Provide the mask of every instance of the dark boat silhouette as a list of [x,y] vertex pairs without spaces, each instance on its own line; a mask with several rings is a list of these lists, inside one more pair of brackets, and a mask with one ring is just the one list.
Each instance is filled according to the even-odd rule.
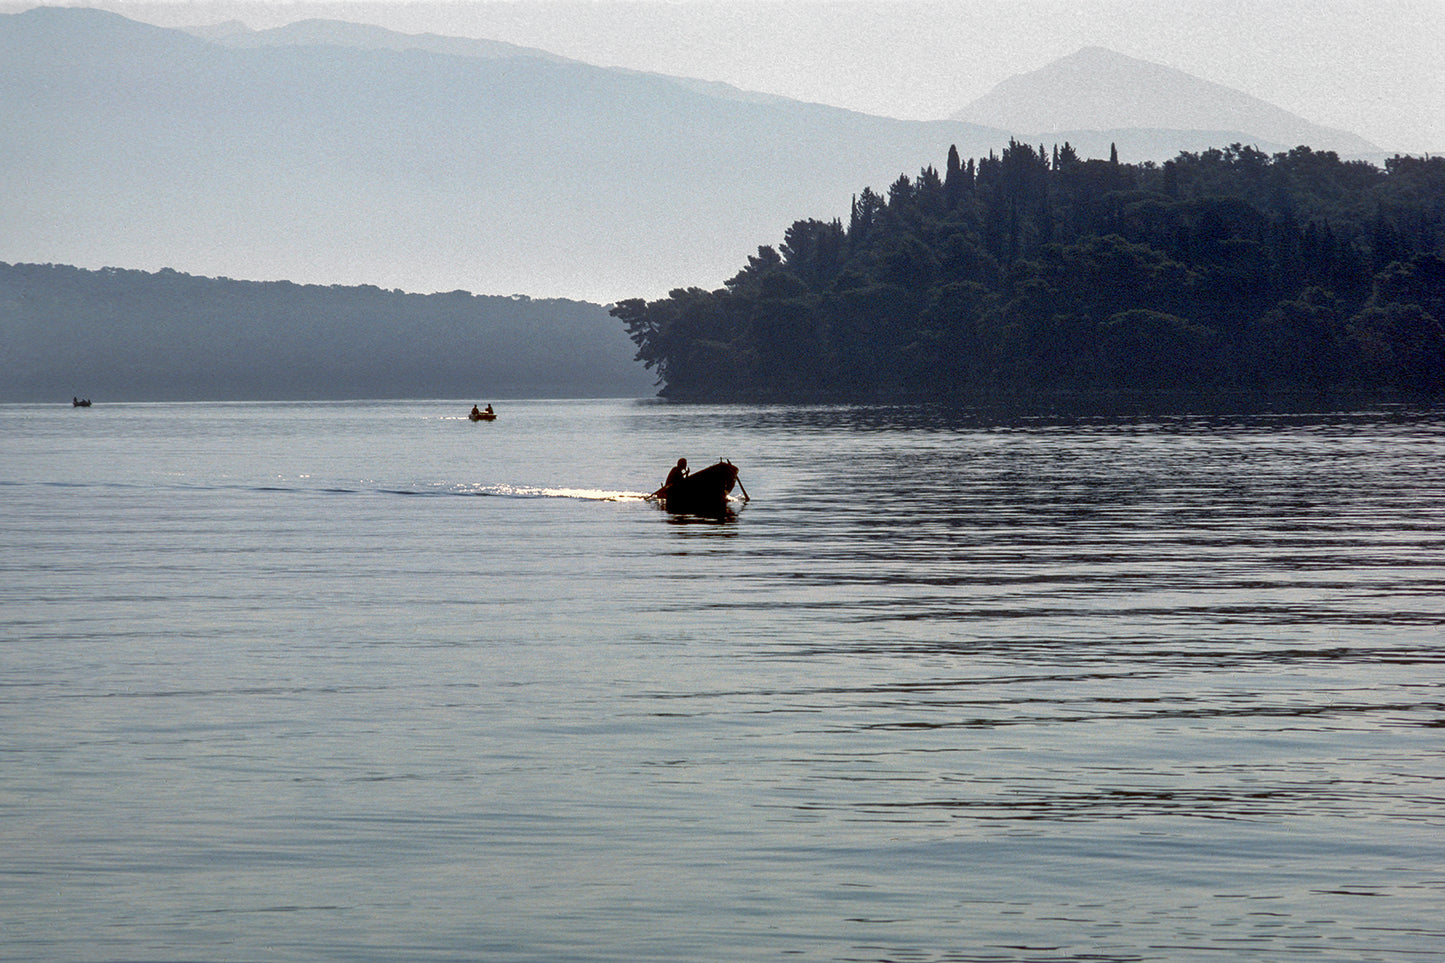
[[746,502],[749,498],[739,479],[739,469],[726,459],[665,485],[648,497],[657,500],[666,511],[675,514],[687,514],[711,517],[723,517],[731,512],[729,495],[736,486]]

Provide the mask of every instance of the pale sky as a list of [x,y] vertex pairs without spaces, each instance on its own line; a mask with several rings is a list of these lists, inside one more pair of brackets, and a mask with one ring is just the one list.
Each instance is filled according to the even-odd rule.
[[[749,89],[899,118],[938,120],[1007,79],[1094,44],[1248,92],[1318,124],[1351,131],[1392,152],[1445,152],[1445,0],[852,0],[834,3],[802,0],[452,0],[263,3],[255,0],[72,0],[64,5],[101,7],[165,27],[238,20],[258,29],[314,17],[369,22],[407,33],[427,32],[501,40],[543,49],[585,62],[721,81]],[[14,12],[37,4],[0,0],[0,12]]]

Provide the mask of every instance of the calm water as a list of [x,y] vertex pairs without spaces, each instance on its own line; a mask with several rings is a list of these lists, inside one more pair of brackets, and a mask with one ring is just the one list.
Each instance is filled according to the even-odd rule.
[[[0,957],[5,960],[986,961],[1437,961],[1445,948],[1445,414],[1401,411],[1281,417],[994,420],[911,409],[677,407],[625,401],[499,403],[496,424],[468,423],[458,403],[0,406]],[[673,519],[642,500],[679,455],[698,467],[728,456],[752,498],[730,522]]]

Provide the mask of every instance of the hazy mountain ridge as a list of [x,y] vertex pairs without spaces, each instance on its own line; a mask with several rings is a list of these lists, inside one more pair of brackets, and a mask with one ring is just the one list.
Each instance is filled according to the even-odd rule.
[[1001,134],[953,122],[911,123],[792,101],[715,96],[668,78],[525,56],[492,58],[328,45],[237,48],[87,10],[42,8],[0,20],[0,97],[13,106],[13,122],[0,128],[0,158],[12,183],[27,183],[29,192],[0,197],[0,215],[10,227],[0,257],[98,266],[175,267],[200,274],[367,283],[418,290],[560,293],[601,301],[639,289],[722,281],[737,258],[798,212],[837,217],[861,186],[888,181],[955,142],[971,153],[997,147]]
[[653,394],[652,378],[633,360],[634,348],[601,305],[568,300],[473,295],[465,291],[420,295],[363,286],[328,286],[197,277],[173,271],[83,270],[64,265],[0,264],[0,402],[63,401],[76,393],[102,401],[326,399],[393,397],[453,397],[458,398],[644,396]]
[[573,60],[542,50],[489,39],[454,37],[435,34],[404,34],[373,25],[332,20],[310,19],[264,30],[252,30],[236,20],[211,27],[186,28],[183,32],[230,47],[249,48],[272,46],[341,46],[367,49],[420,50],[447,55],[491,59],[529,57],[557,62],[577,63]]
[[[405,34],[372,25],[330,20],[312,19],[256,32],[237,20],[207,27],[185,28],[186,33],[232,47],[333,45],[366,49],[419,50],[452,56],[498,59],[513,57],[531,57],[553,62],[588,66],[584,62],[539,49],[498,41],[431,34]],[[798,103],[781,96],[744,90],[723,82],[667,75],[621,67],[606,68],[621,73],[662,79],[693,91],[716,97],[760,103]]]
[[[1088,47],[1039,69],[1006,79],[988,93],[952,115],[954,119],[1001,128],[1032,141],[1091,131],[1109,131],[1121,135],[1128,131],[1195,131],[1227,136],[1233,131],[1235,140],[1265,148],[1266,143],[1285,149],[1303,144],[1347,156],[1383,154],[1379,147],[1349,132],[1323,127],[1248,94],[1171,68],[1096,47]],[[1232,141],[1216,142],[1211,146],[1225,146]]]
[[[197,274],[503,293],[562,294],[600,302],[690,284],[713,286],[732,274],[739,260],[797,217],[840,218],[863,187],[880,188],[955,144],[964,157],[983,157],[1007,144],[1008,132],[953,120],[903,121],[739,90],[728,85],[593,66],[522,47],[319,21],[255,33],[226,25],[199,31],[215,41],[87,9],[41,8],[0,18],[0,98],[12,111],[0,129],[0,171],[27,190],[0,195],[0,259],[157,269],[170,266]],[[1082,131],[1018,135],[1033,144],[1072,141],[1085,156],[1104,156],[1114,143],[1125,160],[1157,159],[1238,141],[1273,150],[1293,146],[1238,132]]]

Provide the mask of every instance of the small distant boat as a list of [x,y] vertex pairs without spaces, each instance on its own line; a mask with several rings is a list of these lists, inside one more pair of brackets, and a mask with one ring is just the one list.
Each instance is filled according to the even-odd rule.
[[494,421],[497,417],[490,404],[482,411],[475,405],[469,415],[469,419],[474,422],[483,421]]
[[77,397],[73,397],[72,402],[73,407],[85,407],[87,408],[92,406],[92,401],[89,399],[80,399]]
[[674,514],[687,514],[718,518],[730,514],[729,495],[736,486],[741,491],[744,501],[750,500],[739,478],[739,469],[724,458],[717,463],[666,484],[648,497],[659,501],[664,510]]

